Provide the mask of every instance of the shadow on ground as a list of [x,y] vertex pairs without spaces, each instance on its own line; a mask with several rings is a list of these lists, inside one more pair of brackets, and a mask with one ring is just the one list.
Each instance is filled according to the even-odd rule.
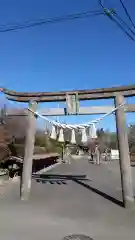
[[78,184],[79,184],[84,187],[99,195],[108,200],[122,207],[124,207],[124,203],[121,201],[107,194],[106,193],[99,190],[93,187],[88,184],[76,179],[72,180],[77,183]]
[[[101,196],[106,199],[122,207],[124,207],[124,203],[121,201],[109,195],[102,191],[98,190],[98,189],[93,187],[89,184],[91,180],[87,178],[86,179],[86,175],[77,175],[57,174],[53,173],[55,174],[34,174],[33,177],[37,182],[45,184],[45,183],[49,182],[51,184],[67,184],[68,180],[71,180],[80,185]],[[84,181],[86,182],[83,182]]]

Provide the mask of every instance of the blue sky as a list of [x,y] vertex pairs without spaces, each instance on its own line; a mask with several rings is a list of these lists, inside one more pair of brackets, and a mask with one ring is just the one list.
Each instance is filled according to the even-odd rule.
[[[77,89],[85,89],[116,86],[121,85],[134,84],[135,74],[135,60],[135,42],[130,41],[106,16],[99,16],[90,18],[37,27],[24,30],[5,33],[0,33],[0,85],[18,91],[53,91]],[[76,12],[81,12],[100,8],[96,0],[25,0],[21,1],[15,0],[6,0],[1,1],[0,14],[0,25],[28,20],[58,16]],[[123,18],[126,19],[118,0],[105,0],[106,6],[114,7]],[[70,117],[65,121],[74,123],[85,122],[98,116],[80,116],[76,117]],[[102,122],[100,126],[113,130],[115,125],[113,117],[108,117]],[[112,100],[102,101],[83,102],[81,105],[108,105],[113,103]],[[134,18],[135,1],[131,0],[126,0],[125,3]],[[134,122],[134,115],[128,116],[128,122]],[[44,104],[44,106],[58,106],[55,102],[54,104]],[[134,97],[131,101],[129,98],[128,102],[133,103]],[[15,106],[21,106],[16,103]],[[61,121],[66,118],[60,118]]]

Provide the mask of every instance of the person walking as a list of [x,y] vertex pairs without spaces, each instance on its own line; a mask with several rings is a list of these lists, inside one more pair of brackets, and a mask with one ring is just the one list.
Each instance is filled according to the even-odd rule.
[[100,163],[100,153],[98,145],[96,145],[95,150],[95,164],[99,165]]

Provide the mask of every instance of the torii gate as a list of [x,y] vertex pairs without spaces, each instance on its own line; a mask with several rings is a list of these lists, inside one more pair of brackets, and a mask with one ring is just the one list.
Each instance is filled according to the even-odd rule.
[[[131,86],[126,86],[109,88],[105,88],[89,90],[68,91],[52,92],[40,92],[30,93],[10,91],[10,90],[3,88],[1,90],[6,96],[10,100],[20,102],[28,102],[29,107],[32,111],[28,111],[23,114],[28,115],[28,127],[26,139],[25,150],[25,154],[24,158],[22,179],[21,192],[21,199],[26,200],[28,199],[31,188],[32,163],[34,146],[35,135],[36,127],[36,116],[31,112],[37,110],[37,104],[40,102],[56,102],[67,101],[67,108],[50,109],[43,110],[39,113],[45,116],[70,115],[98,114],[103,114],[113,110],[113,106],[87,107],[79,107],[79,100],[106,99],[113,98],[114,100],[115,107],[124,104],[124,97],[135,96],[135,85],[129,85]],[[130,161],[127,130],[126,127],[125,111],[130,112],[135,112],[135,104],[130,105],[124,105],[116,110],[116,124],[118,140],[119,149],[120,157],[120,161],[121,182],[122,186],[123,200],[125,208],[130,208],[134,207],[134,197]],[[12,113],[10,112],[6,114],[12,115]]]

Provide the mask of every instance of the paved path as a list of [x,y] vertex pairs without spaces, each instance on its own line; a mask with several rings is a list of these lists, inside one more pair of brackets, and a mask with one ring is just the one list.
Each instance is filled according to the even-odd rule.
[[[91,236],[95,240],[135,240],[135,212],[128,211],[99,195],[75,182],[68,181],[66,185],[61,185],[53,184],[55,185],[37,183],[34,179],[32,182],[32,190],[30,200],[27,202],[23,202],[19,201],[19,183],[14,183],[12,187],[3,197],[0,202],[0,213],[1,219],[0,230],[1,240],[33,240],[37,239],[54,240],[60,240],[66,235],[79,233]],[[49,171],[51,173],[86,173],[91,181],[87,183],[94,188],[99,188],[102,192],[103,190],[120,200],[121,199],[120,186],[120,177],[118,177],[119,171],[117,163],[109,164],[100,166],[96,166],[88,163],[88,162],[85,158],[80,160],[72,160],[72,164],[61,164]]]

